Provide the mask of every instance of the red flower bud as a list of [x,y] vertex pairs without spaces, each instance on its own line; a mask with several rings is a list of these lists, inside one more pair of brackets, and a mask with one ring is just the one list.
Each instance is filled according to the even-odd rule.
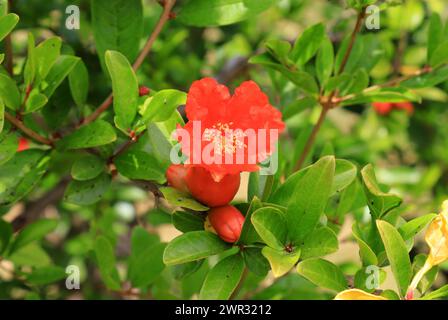
[[193,197],[206,205],[210,207],[216,207],[226,205],[233,199],[239,188],[240,184],[240,174],[227,174],[219,181],[215,181],[209,171],[201,167],[190,167],[188,170],[185,180],[188,188]]
[[25,151],[25,150],[29,149],[29,144],[28,140],[22,137],[20,138],[19,139],[19,140],[17,152]]
[[175,188],[180,191],[185,192],[189,192],[188,188],[186,184],[185,178],[188,170],[184,165],[180,164],[174,164],[170,165],[166,172],[166,174],[167,180],[169,185]]
[[148,87],[144,86],[140,86],[139,89],[139,96],[144,96],[149,95],[150,91],[150,89]]
[[394,107],[397,109],[405,110],[408,114],[412,114],[414,111],[414,107],[412,103],[410,102],[397,102],[399,103],[394,103]]
[[245,219],[241,212],[233,206],[229,205],[225,205],[227,206],[218,207],[211,209],[208,214],[208,219],[211,225],[221,239],[227,242],[232,243],[236,242],[239,238],[241,233],[242,227]]
[[373,102],[372,104],[375,110],[378,114],[383,115],[383,116],[388,114],[392,111],[393,105],[392,103],[386,102]]

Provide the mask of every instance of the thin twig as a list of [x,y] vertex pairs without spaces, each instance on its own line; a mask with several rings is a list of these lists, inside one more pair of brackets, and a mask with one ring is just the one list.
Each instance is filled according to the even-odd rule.
[[[322,110],[318,119],[308,139],[299,159],[294,167],[294,171],[300,170],[312,147],[316,139],[318,133],[324,121],[329,110],[334,107],[333,103],[333,99],[336,94],[336,91],[332,91],[327,101],[324,103],[321,102]],[[365,16],[365,9],[363,8],[358,14],[356,23],[351,35],[349,44],[343,58],[337,74],[340,74],[344,71],[356,40],[356,37],[360,30]]]
[[[172,9],[176,2],[176,0],[166,0],[163,4],[163,11],[154,29],[148,39],[146,43],[133,65],[133,70],[135,71],[139,69],[147,55],[148,55],[155,41],[166,23],[170,18],[170,14]],[[81,125],[85,125],[94,121],[105,111],[111,106],[113,99],[111,93],[98,108],[81,122]]]
[[36,141],[46,145],[53,146],[53,141],[49,139],[42,136],[36,132],[29,128],[25,126],[23,122],[13,116],[7,112],[5,112],[5,118],[13,125],[24,133],[29,137]]

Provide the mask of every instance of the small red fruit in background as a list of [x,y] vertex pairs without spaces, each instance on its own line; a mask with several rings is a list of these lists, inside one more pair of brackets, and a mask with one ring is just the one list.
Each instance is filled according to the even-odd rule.
[[245,219],[241,212],[233,206],[229,205],[213,208],[209,212],[207,218],[213,228],[221,239],[227,242],[232,243],[236,242],[239,239],[244,221]]
[[414,107],[412,103],[410,102],[397,102],[399,103],[394,103],[394,106],[396,109],[405,110],[408,114],[412,114],[414,111]]
[[144,86],[140,86],[139,89],[139,96],[144,96],[149,95],[150,91],[150,89],[149,88]]
[[25,151],[25,150],[29,149],[29,144],[28,140],[22,137],[20,138],[19,139],[19,140],[17,152]]
[[193,197],[204,204],[210,207],[219,207],[228,204],[233,199],[239,188],[240,184],[240,174],[228,174],[218,181],[214,180],[211,174],[207,169],[200,167],[190,167],[186,175],[185,179],[188,189]]
[[381,115],[385,115],[389,114],[392,110],[393,108],[392,103],[386,102],[374,102],[372,104],[376,112]]
[[401,110],[405,110],[409,115],[413,113],[414,111],[414,107],[412,103],[410,102],[398,102],[394,103],[386,102],[373,102],[372,104],[376,112],[380,115],[384,116],[389,114],[392,110],[396,109]]
[[168,167],[166,174],[167,180],[169,185],[180,191],[188,193],[189,192],[188,188],[186,184],[185,178],[188,170],[184,165],[180,164],[173,164]]

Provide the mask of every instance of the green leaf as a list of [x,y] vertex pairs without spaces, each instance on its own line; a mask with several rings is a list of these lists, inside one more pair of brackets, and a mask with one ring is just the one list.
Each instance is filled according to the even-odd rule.
[[183,92],[178,90],[170,89],[162,90],[158,92],[153,96],[146,99],[143,106],[144,110],[141,121],[146,124],[148,121],[155,122],[159,122],[168,120],[176,110],[178,106],[185,104],[187,95]]
[[68,77],[70,89],[73,99],[78,107],[82,107],[86,102],[88,94],[89,86],[89,78],[88,71],[83,61],[79,60],[70,73]]
[[108,288],[112,290],[120,290],[121,287],[119,275],[115,265],[116,261],[114,251],[112,245],[107,238],[103,236],[99,236],[95,241],[94,246],[94,250],[97,262],[101,277],[103,281]]
[[105,58],[106,65],[112,80],[113,94],[113,104],[115,115],[115,122],[118,128],[125,131],[131,129],[131,126],[137,112],[138,98],[138,82],[135,74],[131,66],[125,56],[116,51],[106,51]]
[[245,216],[245,218],[241,232],[240,237],[237,243],[240,244],[249,244],[259,242],[261,242],[261,239],[254,227],[251,220],[252,216],[255,211],[263,206],[260,200],[255,196],[252,200]]
[[47,266],[51,264],[51,259],[45,251],[39,246],[37,242],[32,242],[27,245],[19,249],[12,254],[8,256],[8,260],[12,261],[16,267],[22,266],[33,267],[40,267]]
[[448,285],[446,285],[420,298],[422,300],[433,300],[437,299],[444,298],[448,297]]
[[19,20],[19,16],[13,13],[10,13],[0,17],[0,41],[2,41],[14,28],[18,22]]
[[81,127],[74,132],[66,136],[57,143],[58,147],[64,150],[71,149],[77,149],[90,148],[108,144],[114,142],[117,138],[114,128],[107,122],[103,120],[96,120],[96,121]]
[[316,72],[318,80],[323,87],[330,77],[332,73],[334,61],[334,50],[333,45],[331,41],[328,37],[325,37],[322,42],[321,48],[318,52],[316,60]]
[[339,246],[338,245],[338,240],[336,235],[330,228],[326,227],[323,227],[316,229],[306,237],[300,247],[301,249],[301,259],[303,260],[316,257],[320,257],[337,251]]
[[182,6],[178,19],[181,22],[185,24],[199,27],[204,26],[220,26],[234,23],[248,19],[259,14],[269,8],[275,1],[270,0],[196,0],[188,2]]
[[236,288],[243,274],[244,268],[244,261],[240,254],[236,254],[225,258],[218,262],[208,273],[199,294],[199,300],[228,300]]
[[320,23],[307,28],[303,33],[296,41],[290,54],[290,58],[299,65],[303,65],[311,59],[315,55],[321,44],[325,36],[325,29],[324,24]]
[[72,177],[76,180],[82,181],[89,180],[95,178],[103,172],[105,168],[105,164],[103,160],[92,154],[87,154],[76,160],[73,165],[71,169],[71,173]]
[[288,231],[286,220],[283,213],[279,210],[271,207],[265,207],[256,210],[251,216],[251,220],[254,227],[258,234],[268,246],[281,250],[285,247],[287,239],[287,229]]
[[60,85],[64,79],[68,76],[75,66],[80,60],[80,58],[73,56],[65,55],[61,55],[55,62],[49,72],[45,80],[47,86],[45,88],[43,93],[48,97],[51,97],[55,91]]
[[295,101],[285,107],[282,112],[283,114],[283,120],[286,120],[294,116],[305,110],[313,107],[317,105],[317,100],[313,97],[305,97],[303,98]]
[[435,68],[444,64],[448,63],[448,41],[446,41],[437,46],[437,47],[434,51],[431,57],[429,62],[431,67]]
[[370,247],[361,237],[358,229],[356,223],[354,223],[352,227],[352,233],[355,239],[357,240],[359,248],[359,253],[363,266],[376,265],[378,265],[378,259],[375,253]]
[[376,223],[381,237],[385,247],[386,253],[399,289],[403,297],[406,293],[407,289],[411,280],[412,272],[411,264],[406,245],[400,234],[392,225],[385,221],[377,220]]
[[189,232],[177,237],[170,242],[167,246],[164,253],[163,260],[166,265],[170,265],[179,264],[202,259],[222,252],[230,248],[230,246],[221,240],[215,234],[205,231],[192,231],[194,232]]
[[288,57],[289,53],[291,49],[291,45],[288,41],[282,40],[272,39],[268,41],[265,44],[270,54],[279,62],[284,65],[289,65],[291,64]]
[[[363,58],[364,48],[364,42],[361,37],[357,37],[351,49],[349,58],[345,67],[343,71],[348,72],[352,72],[356,70],[360,62]],[[351,42],[351,36],[347,35],[340,46],[335,58],[334,66],[335,70],[335,74],[339,74],[341,70],[342,62]]]
[[402,88],[383,88],[378,90],[366,92],[362,92],[358,94],[356,94],[351,98],[347,100],[343,101],[341,105],[347,106],[349,105],[370,103],[373,102],[392,102],[415,101],[420,101],[421,99],[415,92]]
[[262,253],[264,257],[268,260],[271,267],[272,272],[275,277],[279,277],[285,274],[290,271],[300,258],[300,249],[296,249],[291,252],[288,252],[284,250],[278,250],[267,246],[262,249]]
[[61,46],[62,42],[59,37],[52,37],[42,42],[36,47],[34,51],[36,67],[36,85],[46,78],[51,69],[56,61],[60,55]]
[[160,164],[158,160],[155,157],[148,153],[143,151],[133,149],[123,153],[117,157],[114,161],[115,164],[119,173],[126,177],[130,179],[139,179],[144,180],[155,181],[161,184],[166,181],[165,174],[166,168]]
[[[355,165],[350,162],[346,160],[340,159],[336,159],[335,174],[332,185],[331,190],[330,196],[334,195],[336,192],[340,192],[350,185],[356,177],[357,170]],[[304,168],[288,177],[285,182],[281,185],[269,199],[269,203],[270,202],[286,206],[289,202],[292,197],[293,191],[296,185],[300,182],[311,167],[309,166]]]
[[71,181],[66,190],[64,196],[64,200],[67,202],[80,205],[91,205],[97,202],[102,199],[103,195],[108,191],[111,181],[111,178],[108,174],[104,173],[91,180],[79,181],[75,180]]
[[67,275],[64,269],[60,267],[56,266],[44,266],[46,267],[41,267],[32,271],[31,273],[26,276],[26,281],[34,285],[45,285],[53,283],[64,279]]
[[433,12],[430,18],[430,22],[428,30],[428,34],[427,57],[427,62],[431,61],[432,55],[442,42],[443,38],[443,24],[441,18],[439,14],[435,12]]
[[298,273],[316,285],[320,287],[326,288],[334,291],[339,292],[347,289],[347,282],[342,272],[339,267],[328,261],[323,259],[317,258],[309,259],[303,261],[298,264],[297,269]]
[[29,113],[34,112],[40,109],[47,104],[48,100],[47,96],[43,94],[38,92],[38,90],[32,90],[26,102],[25,109],[25,113]]
[[269,261],[263,256],[261,248],[255,248],[247,247],[242,252],[245,264],[250,271],[259,276],[263,277],[267,274],[270,269]]
[[41,239],[56,228],[58,224],[58,221],[53,219],[41,219],[27,226],[22,230],[11,244],[10,253],[11,254],[16,251],[34,241]]
[[414,237],[432,221],[437,215],[438,214],[426,214],[428,215],[421,216],[411,220],[405,223],[404,225],[400,226],[398,230],[404,241],[406,241]]
[[0,205],[11,205],[25,196],[37,185],[42,177],[47,171],[50,158],[45,151],[35,149],[31,150],[28,150],[17,153],[9,160],[7,162],[0,166]]
[[4,132],[0,133],[0,165],[4,164],[5,163],[11,159],[15,155],[18,148],[18,139],[15,133],[13,132],[8,132],[5,130]]
[[376,179],[374,171],[372,165],[369,164],[362,169],[361,172],[365,193],[368,201],[368,206],[372,214],[375,219],[379,219],[392,209],[396,208],[401,205],[402,200],[397,196],[393,194],[384,193],[380,188]]
[[[375,286],[376,284],[381,285],[386,278],[387,274],[383,269],[375,269],[371,270],[365,267],[360,269],[356,272],[354,278],[354,282],[355,288],[357,288],[367,292],[372,293],[376,290]],[[374,271],[378,270],[378,272]]]
[[[0,134],[2,133],[4,125],[4,116],[5,106],[2,99],[0,97]],[[1,164],[1,160],[0,162]]]
[[0,54],[0,64],[3,63],[5,55],[6,54]]
[[163,187],[159,189],[162,193],[168,202],[173,205],[198,211],[207,211],[209,208],[203,205],[198,202],[188,194],[182,192],[170,187]]
[[[418,284],[417,288],[421,294],[421,296],[425,294],[427,290],[431,288],[434,282],[438,275],[439,267],[437,266],[433,266],[435,267],[430,268],[424,275]],[[423,254],[419,254],[414,257],[412,265],[413,275],[413,277],[423,268],[425,264],[427,259],[427,255]]]
[[434,69],[432,72],[421,75],[402,82],[401,86],[408,88],[420,88],[431,87],[436,85],[447,80],[448,78],[448,66],[445,66]]
[[27,57],[24,69],[24,75],[25,85],[26,87],[30,86],[33,82],[35,78],[36,74],[36,62],[35,45],[35,41],[34,36],[30,31],[28,34],[28,48]]
[[180,280],[184,279],[189,276],[192,275],[201,268],[202,265],[205,260],[197,260],[199,261],[194,261],[186,263],[173,266],[171,270],[173,275],[176,280]]
[[297,243],[304,239],[310,233],[311,233],[317,224],[324,210],[331,191],[335,169],[335,158],[332,156],[327,156],[322,158],[317,162],[306,172],[304,177],[297,184],[294,188],[292,197],[288,204],[286,216],[289,232],[289,236],[293,242]]
[[175,211],[172,215],[172,222],[175,227],[180,231],[186,233],[186,232],[204,230],[204,217],[201,215],[193,212],[183,211]]
[[0,73],[0,96],[2,99],[5,106],[13,110],[19,109],[21,104],[20,93],[14,80],[12,80],[7,74]]
[[151,284],[160,274],[164,270],[165,266],[162,259],[165,246],[165,244],[161,243],[144,229],[141,227],[135,227],[132,233],[131,240],[131,254],[129,262],[128,277],[134,287],[143,288]]
[[8,246],[13,233],[13,230],[11,224],[7,222],[2,219],[0,219],[0,256],[7,247]]

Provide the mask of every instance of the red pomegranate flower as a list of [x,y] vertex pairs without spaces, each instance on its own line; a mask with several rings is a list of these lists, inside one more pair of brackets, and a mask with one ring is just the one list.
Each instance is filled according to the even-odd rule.
[[270,104],[268,98],[254,81],[247,81],[241,84],[231,96],[226,86],[219,84],[213,78],[204,78],[193,83],[187,96],[186,113],[189,121],[182,129],[179,125],[176,133],[182,146],[182,153],[188,157],[187,166],[199,166],[208,170],[216,181],[220,181],[226,174],[238,174],[243,171],[257,171],[259,168],[257,164],[269,157],[272,153],[279,134],[283,131],[285,126],[281,118],[281,112]]

